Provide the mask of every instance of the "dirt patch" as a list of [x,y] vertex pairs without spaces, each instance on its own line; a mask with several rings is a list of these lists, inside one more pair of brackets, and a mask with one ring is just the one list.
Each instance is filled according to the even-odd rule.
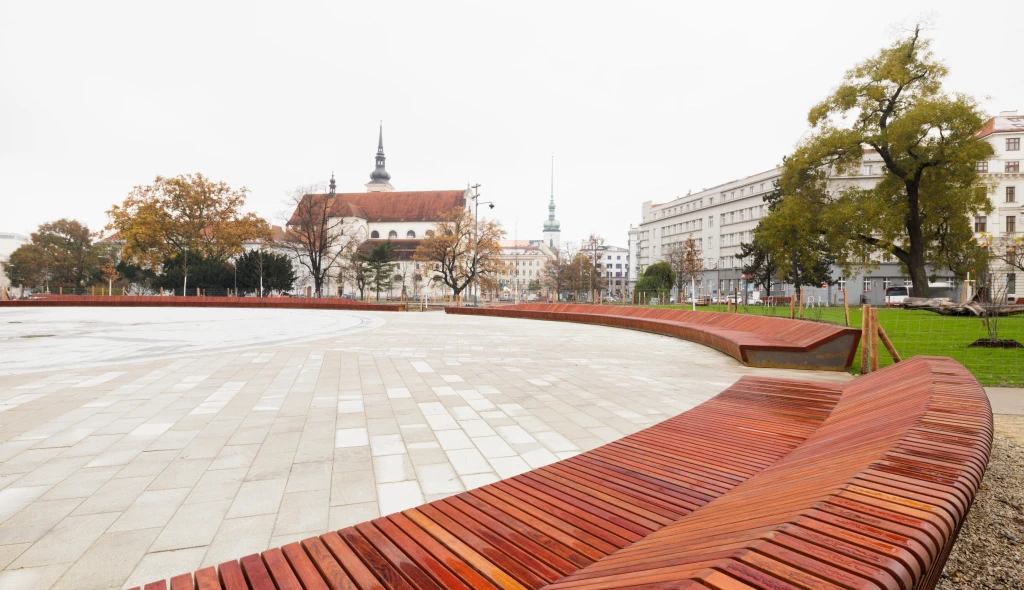
[[937,588],[941,590],[1024,590],[1024,416],[997,415],[992,455],[982,485],[948,560]]
[[1015,340],[1002,340],[978,339],[967,346],[970,347],[995,348],[1024,348],[1024,345]]

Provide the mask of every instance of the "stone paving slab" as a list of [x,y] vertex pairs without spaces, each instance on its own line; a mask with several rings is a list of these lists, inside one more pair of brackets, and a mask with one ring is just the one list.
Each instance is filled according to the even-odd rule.
[[[131,328],[89,309],[33,310],[29,332],[50,328],[47,313],[69,328],[49,360],[44,346],[11,362],[10,351],[22,345],[22,338],[0,339],[0,363],[9,373],[0,382],[0,588],[123,588],[231,559],[437,499],[565,458],[654,424],[705,401],[747,373],[844,382],[848,374],[747,368],[725,355],[699,345],[657,335],[605,327],[426,313],[397,314],[282,310],[231,310],[231,319],[202,310],[129,310],[157,315],[162,329]],[[136,362],[121,362],[123,346],[101,356],[93,349],[98,340],[117,343],[116,332],[132,339]],[[267,312],[289,330],[263,335]],[[0,326],[27,318],[0,309]],[[57,361],[68,368],[62,372],[37,370]],[[205,348],[198,354],[189,349],[191,334]],[[216,335],[234,327],[240,334]],[[169,346],[167,332],[178,334]]]

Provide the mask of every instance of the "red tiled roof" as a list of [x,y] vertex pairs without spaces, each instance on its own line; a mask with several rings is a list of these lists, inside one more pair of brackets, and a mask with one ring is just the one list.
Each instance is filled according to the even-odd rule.
[[[447,191],[416,191],[353,193],[337,193],[332,200],[330,211],[332,217],[343,217],[348,216],[364,218],[371,222],[430,221],[437,221],[454,208],[465,206],[465,190],[449,190]],[[327,195],[315,195],[321,197]]]

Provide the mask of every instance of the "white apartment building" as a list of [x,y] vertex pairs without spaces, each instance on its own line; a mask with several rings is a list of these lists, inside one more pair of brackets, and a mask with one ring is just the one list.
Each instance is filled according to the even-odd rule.
[[[740,252],[740,244],[752,241],[753,231],[768,210],[763,198],[773,190],[782,168],[776,168],[661,203],[645,202],[641,205],[641,224],[629,229],[630,287],[647,266],[664,259],[667,246],[692,236],[704,253],[706,270],[698,289],[699,294],[717,296],[733,293],[734,289],[753,291],[753,285],[743,278],[741,261],[734,256]],[[991,181],[993,213],[973,219],[975,231],[991,234],[998,243],[1020,236],[1021,197],[1018,192],[1024,188],[1020,167],[1023,158],[1020,144],[1024,138],[1024,118],[1015,111],[1005,111],[986,122],[978,134],[993,145],[996,154],[988,161],[978,163],[978,169]],[[887,287],[910,285],[898,263],[888,253],[879,256],[877,268],[866,269],[850,277],[843,277],[838,267],[832,273],[838,284],[804,291],[819,301],[838,301],[842,290],[846,290],[851,303],[884,304]],[[860,169],[849,175],[835,177],[832,181],[837,190],[853,185],[864,187],[873,186],[882,177],[883,163],[877,153],[869,149],[865,153]],[[955,298],[961,291],[954,288],[950,272],[939,270],[939,280],[934,285]],[[1016,277],[1011,269],[1004,269],[1002,278],[1010,295],[1015,292]],[[777,285],[772,294],[789,294],[784,285]]]
[[[997,253],[1001,253],[1024,234],[1019,224],[1023,222],[1021,201],[1024,197],[1024,176],[1021,172],[1021,166],[1024,156],[1021,145],[1024,141],[1024,117],[1016,111],[1005,111],[992,118],[981,129],[979,136],[987,139],[994,149],[993,157],[987,161],[978,163],[978,171],[989,181],[991,188],[989,196],[993,209],[988,215],[979,216],[974,219],[974,229],[977,234],[989,234],[994,238],[993,245]],[[1016,271],[1004,264],[998,264],[995,269],[995,280],[999,288],[1005,287],[1007,296],[1017,300],[1024,298],[1024,289],[1018,288]]]
[[502,250],[500,258],[505,267],[505,271],[498,278],[498,284],[501,298],[505,300],[522,300],[528,293],[531,283],[536,281],[542,291],[547,291],[543,281],[544,269],[548,262],[555,259],[556,255],[550,248],[547,241],[539,240],[502,240],[500,243]]
[[599,277],[603,280],[605,296],[616,299],[628,299],[630,291],[629,280],[630,270],[629,257],[629,249],[611,245],[600,245],[593,249],[587,249],[583,252],[588,255],[597,268]]

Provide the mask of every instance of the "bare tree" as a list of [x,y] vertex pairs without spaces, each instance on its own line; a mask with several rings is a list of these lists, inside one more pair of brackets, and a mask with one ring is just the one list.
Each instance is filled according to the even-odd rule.
[[291,211],[280,246],[288,252],[292,258],[313,280],[316,297],[322,297],[325,282],[338,268],[342,261],[348,259],[361,240],[361,234],[339,217],[332,216],[331,212],[334,201],[337,197],[324,191],[323,184],[297,187],[287,195],[286,203]]
[[500,258],[502,253],[500,241],[505,235],[500,223],[494,220],[479,220],[479,232],[475,231],[475,218],[465,209],[458,207],[446,214],[442,221],[436,224],[433,235],[429,234],[418,247],[413,260],[425,263],[436,275],[436,280],[451,288],[453,297],[457,298],[474,280],[499,275],[505,266]]
[[681,306],[685,307],[684,287],[688,282],[691,286],[694,309],[696,302],[696,283],[705,271],[703,253],[691,235],[686,240],[675,242],[669,245],[666,252],[665,258],[675,273],[675,286],[677,290]]

